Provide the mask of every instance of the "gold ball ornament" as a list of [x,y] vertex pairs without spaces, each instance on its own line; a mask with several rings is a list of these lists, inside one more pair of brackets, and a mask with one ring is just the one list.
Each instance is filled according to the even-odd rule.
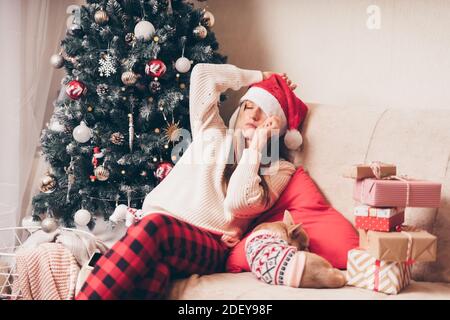
[[137,82],[138,78],[137,74],[131,71],[127,71],[122,74],[121,79],[124,84],[128,86],[132,86],[133,85]]
[[160,129],[158,128],[157,128],[153,131],[155,131],[155,133],[159,134],[160,133]]
[[55,176],[49,173],[47,173],[42,179],[40,184],[40,188],[39,188],[41,192],[49,194],[49,193],[53,193],[56,189],[57,185],[57,181]]
[[96,168],[94,172],[95,175],[99,181],[105,181],[109,179],[110,173],[105,167],[101,165]]
[[208,33],[207,29],[203,26],[202,25],[198,25],[193,31],[194,36],[199,39],[205,39]]
[[213,14],[211,12],[207,11],[205,13],[204,11],[203,18],[201,20],[202,25],[208,27],[213,27],[215,23],[215,18]]
[[58,228],[58,224],[57,220],[51,217],[48,217],[44,219],[41,224],[41,227],[44,232],[49,233],[53,232]]
[[181,83],[180,86],[181,89],[185,89],[186,87],[187,86],[183,83]]
[[93,107],[91,106],[90,105],[87,109],[88,112],[92,112],[93,111]]
[[62,55],[58,54],[55,54],[51,56],[50,62],[53,67],[57,69],[59,69],[63,67],[65,61]]
[[102,9],[96,12],[94,16],[95,22],[100,25],[104,25],[105,24],[109,21],[109,17],[107,13]]

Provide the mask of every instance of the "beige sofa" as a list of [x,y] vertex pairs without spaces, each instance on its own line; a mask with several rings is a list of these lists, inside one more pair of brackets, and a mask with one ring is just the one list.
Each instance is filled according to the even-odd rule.
[[348,220],[353,222],[352,209],[355,203],[352,199],[352,180],[342,178],[341,174],[344,167],[351,164],[378,160],[397,164],[399,173],[413,177],[443,182],[441,209],[411,208],[406,209],[406,223],[418,225],[439,237],[437,262],[416,264],[413,269],[414,282],[398,295],[387,295],[349,286],[339,289],[300,289],[268,285],[257,280],[251,273],[231,274],[222,273],[204,276],[194,275],[186,279],[173,281],[170,299],[450,299],[450,110],[349,107],[309,104],[310,111],[303,127],[303,134],[305,142],[303,151],[296,156],[295,161],[297,165],[303,165],[318,185],[332,205],[345,215]]

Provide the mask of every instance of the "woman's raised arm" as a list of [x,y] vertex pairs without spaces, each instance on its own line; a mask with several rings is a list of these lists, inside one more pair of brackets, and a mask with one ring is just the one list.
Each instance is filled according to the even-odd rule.
[[190,86],[190,97],[189,106],[192,135],[194,140],[198,132],[208,128],[221,128],[226,127],[220,115],[218,107],[218,102],[220,98],[220,94],[228,89],[238,90],[244,86],[248,86],[263,79],[262,71],[242,69],[230,64],[216,64],[200,63],[195,65],[191,73]]

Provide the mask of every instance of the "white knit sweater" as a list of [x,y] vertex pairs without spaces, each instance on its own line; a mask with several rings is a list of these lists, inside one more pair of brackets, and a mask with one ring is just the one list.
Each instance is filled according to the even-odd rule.
[[192,69],[190,84],[190,116],[192,136],[192,143],[179,160],[167,177],[146,196],[142,209],[145,214],[160,212],[165,213],[214,233],[222,235],[222,240],[230,247],[235,245],[246,231],[253,219],[272,206],[286,186],[295,171],[295,165],[282,159],[271,166],[273,174],[261,176],[268,182],[270,199],[269,203],[266,207],[263,200],[263,192],[259,170],[262,154],[259,150],[251,148],[244,149],[234,172],[231,177],[227,189],[225,185],[224,172],[227,153],[232,145],[232,135],[227,132],[227,127],[220,115],[218,105],[220,94],[228,89],[238,90],[264,79],[261,71],[241,69],[231,64],[211,64],[199,63]]

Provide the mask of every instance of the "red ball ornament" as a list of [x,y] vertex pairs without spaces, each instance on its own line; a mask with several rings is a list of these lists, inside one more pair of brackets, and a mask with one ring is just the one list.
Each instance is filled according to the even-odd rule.
[[77,80],[73,80],[67,85],[66,92],[69,97],[74,100],[76,100],[80,99],[82,95],[83,95],[87,92],[87,88],[85,84],[84,83]]
[[167,69],[167,68],[163,61],[156,59],[152,59],[154,60],[149,61],[146,65],[145,71],[146,75],[153,77],[161,77],[166,73]]
[[159,164],[156,171],[155,172],[155,177],[161,182],[170,172],[173,168],[173,166],[171,163],[167,162],[163,162]]

